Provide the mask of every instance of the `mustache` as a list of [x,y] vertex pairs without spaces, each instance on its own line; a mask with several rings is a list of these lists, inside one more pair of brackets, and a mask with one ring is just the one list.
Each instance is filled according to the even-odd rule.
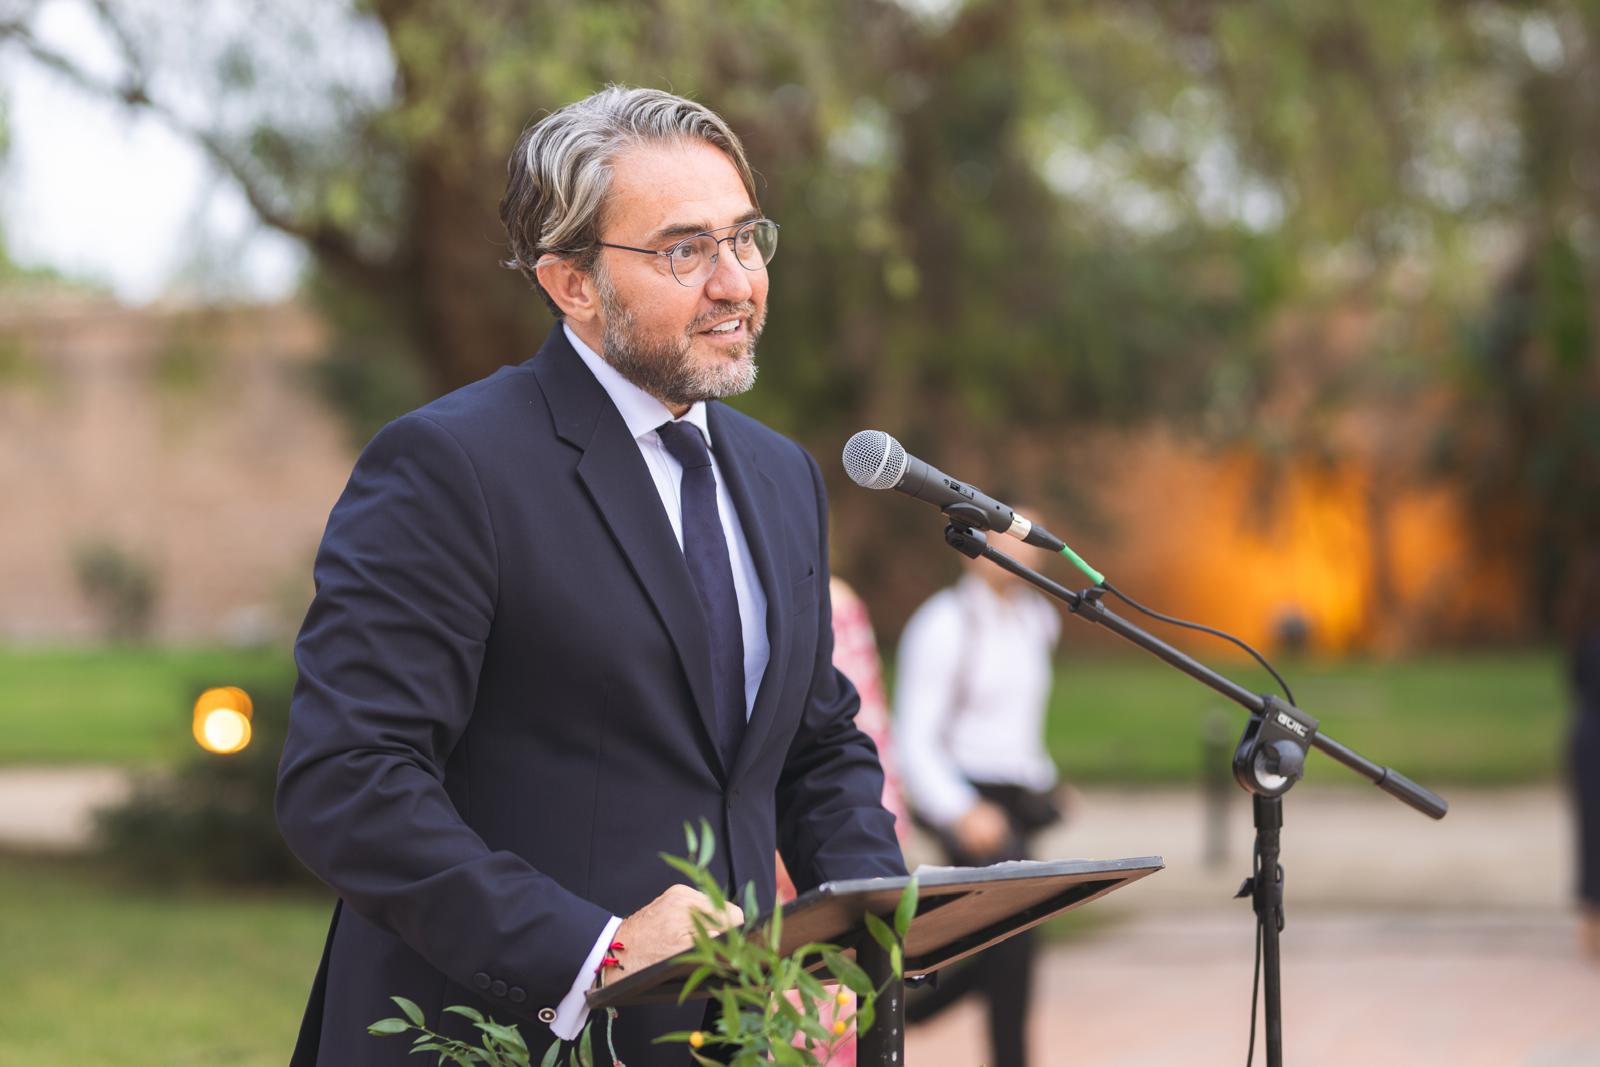
[[735,303],[723,303],[714,310],[696,318],[689,326],[689,333],[696,333],[731,316],[743,316],[754,320],[758,309],[752,301]]

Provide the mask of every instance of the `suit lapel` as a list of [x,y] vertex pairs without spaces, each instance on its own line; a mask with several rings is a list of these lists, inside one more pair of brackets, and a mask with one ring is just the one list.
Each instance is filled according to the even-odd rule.
[[716,751],[710,658],[705,621],[693,583],[658,492],[636,444],[612,402],[572,348],[558,324],[532,364],[548,403],[557,435],[583,452],[575,470],[659,615],[682,662],[705,733],[707,757],[726,775]]
[[731,776],[735,781],[761,749],[776,714],[776,703],[783,686],[782,669],[788,658],[789,628],[783,624],[790,610],[786,536],[780,522],[781,502],[777,485],[761,465],[754,445],[742,426],[722,404],[708,404],[708,417],[717,465],[727,485],[766,598],[766,627],[769,644],[769,658]]

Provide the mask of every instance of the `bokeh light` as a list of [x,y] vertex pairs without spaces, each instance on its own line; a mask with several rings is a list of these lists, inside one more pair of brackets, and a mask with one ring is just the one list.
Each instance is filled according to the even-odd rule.
[[197,743],[208,751],[224,755],[237,753],[247,747],[252,737],[251,721],[254,706],[248,694],[238,687],[221,687],[207,690],[197,699],[194,709],[193,732]]

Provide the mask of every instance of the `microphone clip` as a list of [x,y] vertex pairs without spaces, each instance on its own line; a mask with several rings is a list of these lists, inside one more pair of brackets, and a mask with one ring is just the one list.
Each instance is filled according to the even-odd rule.
[[941,510],[952,525],[968,531],[984,531],[989,529],[990,523],[988,513],[978,505],[965,501],[957,501],[944,506]]

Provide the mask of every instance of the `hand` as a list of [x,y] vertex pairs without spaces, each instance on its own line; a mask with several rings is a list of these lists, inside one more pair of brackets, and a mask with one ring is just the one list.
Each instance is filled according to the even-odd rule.
[[956,840],[966,852],[977,857],[988,857],[998,854],[1005,846],[1010,836],[1010,823],[1004,811],[992,802],[980,799],[959,818],[952,828]]
[[[720,914],[715,912],[708,897],[687,885],[677,884],[669,887],[653,901],[624,919],[614,937],[626,946],[620,955],[626,970],[636,971],[689,950],[693,944],[693,916],[698,913],[707,916],[711,930],[718,930],[741,924],[744,920],[742,909],[728,901]],[[610,980],[613,967],[601,971],[602,984]]]

